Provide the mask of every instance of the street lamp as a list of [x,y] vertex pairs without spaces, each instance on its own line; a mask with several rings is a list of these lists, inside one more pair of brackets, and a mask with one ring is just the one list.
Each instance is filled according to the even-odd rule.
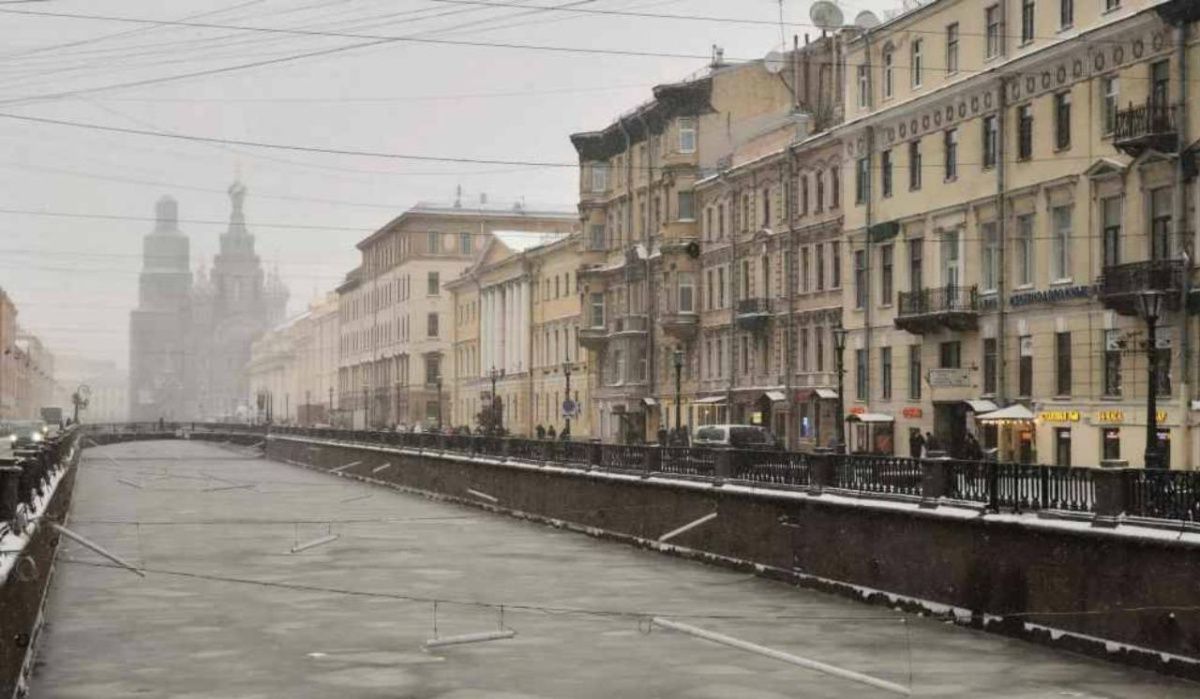
[[494,433],[498,433],[500,426],[498,422],[496,410],[497,402],[496,388],[498,379],[504,377],[505,371],[503,368],[497,369],[494,365],[489,373],[491,380],[491,405],[489,410],[490,422],[489,429]]
[[838,385],[837,400],[838,450],[844,454],[846,450],[844,404],[844,353],[847,334],[847,330],[840,325],[832,329],[832,333],[836,354],[836,369]]
[[1148,385],[1147,398],[1147,426],[1144,456],[1144,468],[1149,469],[1163,469],[1162,456],[1159,450],[1157,430],[1157,388],[1158,362],[1156,342],[1157,337],[1156,324],[1161,315],[1164,295],[1162,291],[1154,290],[1144,290],[1139,293],[1140,311],[1147,324]]
[[[571,363],[565,360],[562,365],[565,378],[565,397],[564,406],[568,403],[574,405],[571,399],[571,387],[570,383],[571,371]],[[570,411],[564,411],[565,425],[563,435],[570,436]]]
[[680,440],[682,435],[681,426],[681,373],[684,361],[684,353],[682,349],[677,348],[673,354],[675,373],[675,439]]

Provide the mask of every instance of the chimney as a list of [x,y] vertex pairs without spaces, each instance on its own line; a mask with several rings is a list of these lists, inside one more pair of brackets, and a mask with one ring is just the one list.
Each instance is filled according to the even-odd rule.
[[485,192],[481,192],[480,195],[480,204],[482,205],[486,205],[487,203],[487,196]]

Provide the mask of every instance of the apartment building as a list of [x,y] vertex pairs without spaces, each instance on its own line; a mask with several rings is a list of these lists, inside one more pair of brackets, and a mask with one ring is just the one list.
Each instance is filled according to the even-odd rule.
[[836,377],[832,349],[832,328],[840,325],[841,299],[839,262],[842,231],[840,142],[828,130],[841,120],[840,54],[843,35],[823,38],[785,57],[795,66],[796,100],[783,124],[736,145],[713,172],[696,184],[701,223],[699,294],[700,331],[696,345],[698,373],[694,403],[698,424],[729,422],[766,425],[792,449],[809,449],[829,443],[837,433]]
[[[1149,415],[1146,408],[1151,350],[1156,361],[1158,442],[1170,467],[1192,468],[1198,461],[1193,419],[1194,328],[1184,298],[1193,278],[1194,227],[1188,217],[1195,194],[1191,134],[1197,133],[1197,110],[1188,108],[1189,65],[1196,66],[1196,51],[1185,27],[1196,20],[1200,5],[1182,0],[1004,0],[995,3],[937,0],[860,34],[847,45],[846,124],[839,129],[846,182],[843,321],[850,334],[845,349],[851,450],[906,454],[911,432],[932,432],[944,448],[958,453],[970,434],[1005,459],[1069,465],[1143,464]],[[1147,321],[1138,315],[1143,289],[1162,292],[1155,347],[1146,348]]]
[[[577,133],[571,137],[580,159],[580,214],[585,258],[578,274],[585,314],[579,340],[590,353],[590,383],[595,414],[590,417],[595,435],[607,441],[651,441],[678,422],[690,428],[716,414],[712,396],[700,395],[700,333],[701,219],[695,184],[728,165],[735,150],[774,133],[802,131],[807,118],[794,110],[793,88],[802,62],[787,60],[769,67],[762,60],[728,66],[717,59],[702,76],[653,88],[653,98],[627,112],[601,130]],[[680,398],[676,406],[676,357],[681,360],[678,377]],[[816,72],[816,67],[803,63],[803,70]]]
[[[560,433],[571,420],[570,432],[575,439],[589,436],[588,415],[579,409],[563,410],[568,397],[574,406],[585,405],[588,397],[587,362],[578,343],[581,309],[577,275],[580,239],[578,234],[496,230],[476,263],[460,277],[447,284],[454,309],[453,357],[456,379],[452,387],[453,405],[451,412],[454,425],[485,429],[494,424],[516,435],[534,435],[539,427]],[[567,392],[568,373],[574,378]]]
[[305,312],[266,332],[251,345],[251,357],[246,369],[249,387],[248,404],[258,409],[258,396],[269,396],[272,418],[277,423],[306,425],[331,424],[329,407],[333,401],[338,369],[338,329],[339,307],[337,294],[329,293],[324,298],[311,302]]
[[454,203],[420,203],[358,243],[362,262],[339,287],[339,349],[338,400],[334,418],[344,426],[438,425],[455,378],[447,364],[452,335],[453,307],[445,283],[460,276],[470,266],[495,231],[568,232],[575,223],[573,212],[529,209],[521,203],[502,205],[488,202],[482,195],[479,202],[464,202],[460,196]]

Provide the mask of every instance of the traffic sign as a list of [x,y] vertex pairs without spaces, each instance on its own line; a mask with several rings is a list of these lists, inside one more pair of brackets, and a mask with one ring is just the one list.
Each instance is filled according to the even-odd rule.
[[576,414],[577,410],[577,406],[576,402],[570,399],[565,399],[562,404],[562,411],[564,416],[572,416]]

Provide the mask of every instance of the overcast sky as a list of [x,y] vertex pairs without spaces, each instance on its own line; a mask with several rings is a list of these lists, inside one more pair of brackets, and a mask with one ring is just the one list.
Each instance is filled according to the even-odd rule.
[[[22,4],[0,3],[0,116],[0,214],[0,283],[17,303],[20,323],[41,335],[57,354],[81,354],[127,366],[129,310],[136,304],[140,249],[157,198],[168,193],[179,199],[181,227],[192,240],[192,268],[214,254],[230,208],[225,191],[238,172],[248,188],[247,219],[265,264],[278,266],[292,292],[290,311],[299,312],[315,294],[330,290],[357,259],[354,243],[418,200],[451,200],[458,184],[473,198],[485,191],[490,199],[574,209],[577,173],[569,168],[447,163],[308,153],[186,141],[11,119],[11,115],[229,139],[396,154],[567,163],[576,160],[567,135],[607,125],[615,115],[646,99],[652,84],[680,79],[704,68],[714,43],[732,60],[758,58],[782,43],[776,0],[481,0],[524,7],[486,7],[460,0],[124,0],[120,2],[50,1]],[[43,12],[511,44],[683,54],[693,57],[627,56],[406,42],[392,42],[187,79],[175,76],[364,43],[364,38],[256,32],[27,15],[13,12]],[[738,18],[759,23],[712,22],[531,10],[532,5]],[[785,35],[818,31],[807,25],[809,2],[784,1]],[[899,3],[861,0],[841,3],[848,21],[864,7],[881,11]]]

